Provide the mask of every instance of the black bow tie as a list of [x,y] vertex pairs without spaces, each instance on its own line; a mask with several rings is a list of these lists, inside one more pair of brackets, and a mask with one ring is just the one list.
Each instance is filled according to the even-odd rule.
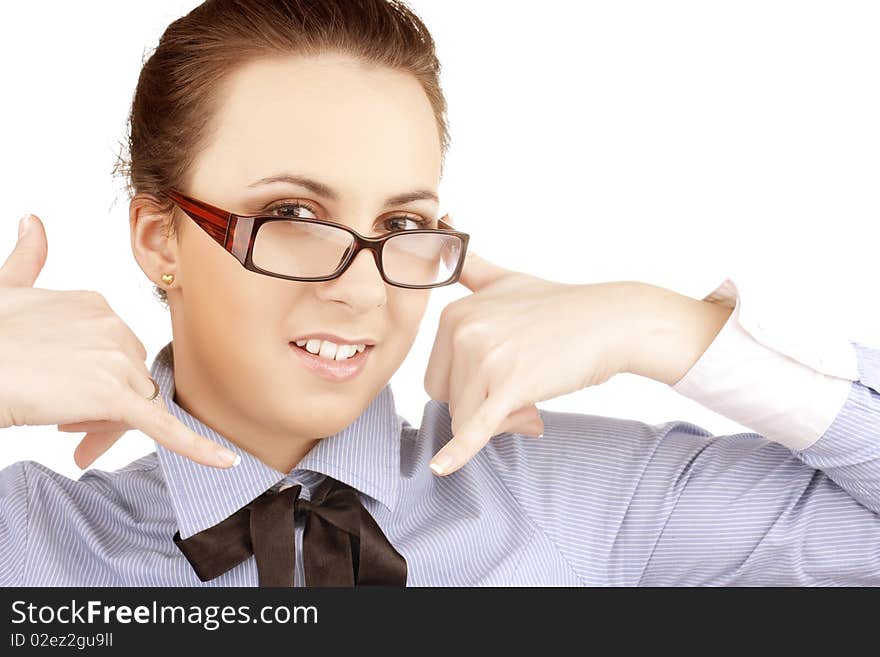
[[356,491],[346,484],[328,476],[318,487],[311,501],[298,498],[302,486],[298,484],[279,491],[270,489],[219,523],[182,540],[177,530],[173,539],[203,582],[213,579],[254,555],[256,559],[260,587],[294,587],[295,549],[294,514],[306,513],[303,538],[303,559],[306,586],[347,586],[380,585],[406,586],[407,562],[393,547],[360,500]]

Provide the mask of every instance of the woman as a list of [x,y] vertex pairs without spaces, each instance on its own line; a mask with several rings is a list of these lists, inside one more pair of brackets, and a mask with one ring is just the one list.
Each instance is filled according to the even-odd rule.
[[[717,437],[685,421],[654,425],[597,416],[539,411],[533,404],[631,372],[675,386],[705,378],[704,354],[736,330],[734,304],[697,301],[645,283],[559,284],[497,267],[478,257],[449,216],[439,218],[437,193],[448,138],[433,41],[421,21],[401,3],[381,0],[209,0],[169,26],[141,73],[130,116],[131,237],[136,261],[170,306],[173,336],[147,372],[145,348],[96,293],[32,289],[46,252],[42,225],[34,219],[2,270],[4,364],[14,375],[3,384],[4,424],[58,424],[63,431],[86,431],[75,458],[84,469],[132,426],[155,438],[158,450],[115,472],[91,470],[75,482],[28,460],[0,472],[0,584],[9,585],[219,586],[355,584],[457,585],[818,584],[880,581],[875,545],[880,537],[880,461],[867,449],[880,416],[878,352],[856,344],[861,380],[823,374],[779,357],[774,366],[809,379],[823,410],[773,435],[747,434]],[[396,414],[388,382],[413,344],[432,286],[463,282],[474,294],[445,308],[424,384],[432,398],[417,429]]]

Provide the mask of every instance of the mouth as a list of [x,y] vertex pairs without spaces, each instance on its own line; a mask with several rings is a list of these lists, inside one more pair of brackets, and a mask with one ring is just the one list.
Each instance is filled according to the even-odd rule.
[[333,359],[309,352],[304,345],[300,346],[293,342],[289,342],[291,353],[296,356],[298,361],[314,374],[324,379],[336,382],[347,381],[356,377],[365,367],[369,356],[373,349],[374,345],[366,345],[363,351],[355,351],[353,355],[341,360]]
[[329,362],[345,362],[354,358],[361,354],[372,350],[375,345],[368,343],[363,343],[365,348],[361,351],[355,351],[350,357],[344,358],[340,361],[339,361],[334,358],[326,357],[322,357],[317,353],[313,353],[306,348],[307,344],[307,341],[299,340],[299,342],[304,344],[297,344],[297,341],[290,341],[289,344],[293,348],[304,351],[310,355],[320,358]]
[[304,343],[310,340],[319,342],[324,341],[329,341],[336,345],[354,345],[363,344],[369,346],[375,345],[376,341],[368,337],[361,337],[353,338],[340,336],[325,332],[320,332],[316,333],[312,333],[296,337],[290,340],[290,342],[297,343]]

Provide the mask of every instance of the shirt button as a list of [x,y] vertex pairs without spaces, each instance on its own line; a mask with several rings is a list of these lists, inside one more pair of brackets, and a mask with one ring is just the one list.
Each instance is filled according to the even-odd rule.
[[282,485],[281,485],[278,490],[279,492],[284,490],[293,486],[293,484],[291,483],[286,483]]

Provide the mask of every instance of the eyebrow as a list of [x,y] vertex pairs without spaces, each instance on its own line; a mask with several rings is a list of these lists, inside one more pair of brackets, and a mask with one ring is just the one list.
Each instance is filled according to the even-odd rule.
[[[339,193],[327,185],[316,180],[304,176],[284,173],[261,178],[247,186],[252,188],[277,182],[283,182],[298,185],[307,189],[316,194],[337,202],[340,197]],[[439,204],[439,197],[432,190],[422,189],[391,196],[385,199],[384,207],[389,208],[393,206],[421,200],[430,200]]]

